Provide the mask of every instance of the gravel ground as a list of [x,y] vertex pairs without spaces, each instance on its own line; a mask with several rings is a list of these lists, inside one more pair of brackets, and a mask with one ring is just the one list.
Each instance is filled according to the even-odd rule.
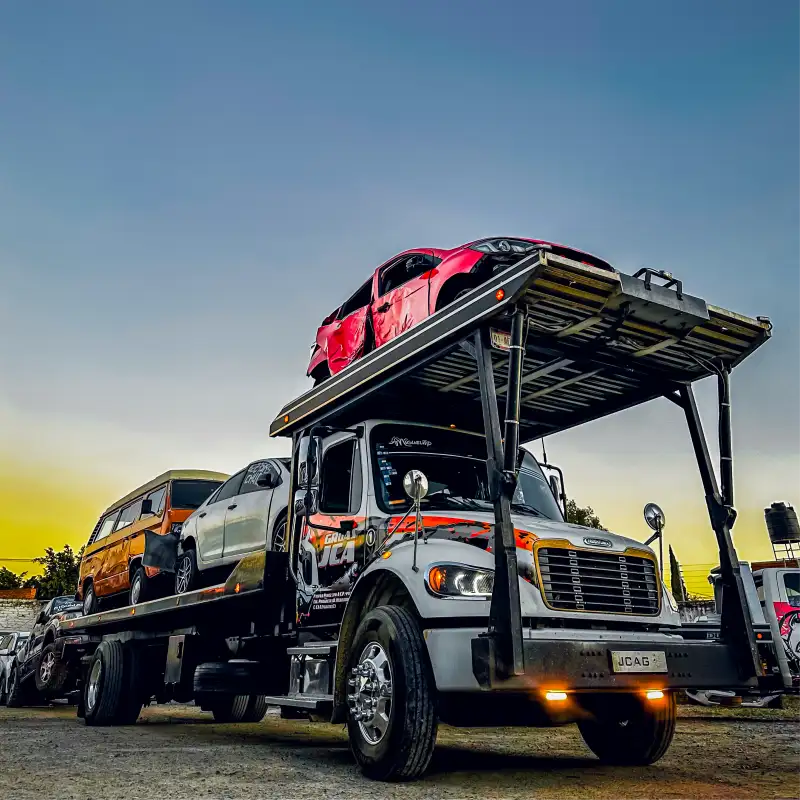
[[800,793],[800,723],[796,708],[788,711],[713,710],[683,707],[673,745],[663,761],[649,768],[603,768],[584,746],[575,726],[546,730],[524,729],[441,729],[430,774],[414,784],[377,784],[362,778],[353,765],[342,726],[283,720],[271,712],[261,724],[215,725],[209,715],[189,706],[170,705],[146,709],[136,726],[124,728],[88,728],[75,717],[74,707],[0,709],[0,796],[18,800],[58,798],[117,800],[220,798],[390,798],[606,798],[705,798],[797,797]]

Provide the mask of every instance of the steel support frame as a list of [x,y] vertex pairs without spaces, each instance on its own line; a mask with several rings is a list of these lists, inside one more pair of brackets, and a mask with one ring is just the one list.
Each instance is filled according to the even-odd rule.
[[710,521],[718,542],[722,586],[721,635],[724,642],[730,646],[735,655],[741,679],[764,677],[745,591],[738,556],[730,533],[736,516],[733,506],[733,487],[729,373],[723,366],[718,375],[719,403],[719,436],[721,490],[718,486],[713,465],[692,388],[689,384],[680,387],[677,394],[666,395],[684,410],[703,485]]
[[493,545],[495,564],[495,578],[491,601],[489,624],[487,635],[494,662],[493,671],[502,679],[524,674],[524,657],[518,571],[514,526],[511,517],[511,504],[516,484],[516,463],[519,444],[519,424],[521,381],[524,353],[525,314],[517,308],[512,315],[511,337],[505,419],[502,429],[499,415],[489,330],[483,327],[474,334],[474,342],[481,396],[487,452],[487,472],[495,516],[495,531]]

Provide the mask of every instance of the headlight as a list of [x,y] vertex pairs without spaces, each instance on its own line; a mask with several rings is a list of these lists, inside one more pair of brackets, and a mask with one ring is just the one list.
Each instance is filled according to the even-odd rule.
[[429,567],[425,579],[426,587],[431,594],[439,597],[485,599],[491,597],[494,581],[494,571],[479,569],[456,564],[439,564]]
[[182,529],[182,523],[172,523],[170,528],[170,532],[173,534],[179,535],[181,533]]

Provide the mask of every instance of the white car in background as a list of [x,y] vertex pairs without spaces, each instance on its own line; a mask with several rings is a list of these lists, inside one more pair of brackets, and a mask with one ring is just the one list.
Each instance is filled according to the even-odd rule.
[[28,641],[30,634],[29,632],[5,632],[0,634],[0,704],[4,704],[8,693],[8,687],[10,672],[10,667],[14,660],[16,653],[22,649]]
[[183,523],[176,566],[175,593],[180,594],[210,583],[214,577],[222,580],[245,555],[264,549],[282,549],[284,544],[289,496],[289,460],[273,458],[254,461],[227,480]]

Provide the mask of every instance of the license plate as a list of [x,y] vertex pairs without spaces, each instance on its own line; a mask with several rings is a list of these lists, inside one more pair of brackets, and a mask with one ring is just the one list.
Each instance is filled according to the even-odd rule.
[[506,351],[510,349],[511,341],[511,334],[505,332],[493,329],[491,329],[490,334],[492,347],[496,349]]
[[665,651],[612,651],[612,668],[615,673],[632,673],[636,672],[647,673],[664,673],[668,672]]

